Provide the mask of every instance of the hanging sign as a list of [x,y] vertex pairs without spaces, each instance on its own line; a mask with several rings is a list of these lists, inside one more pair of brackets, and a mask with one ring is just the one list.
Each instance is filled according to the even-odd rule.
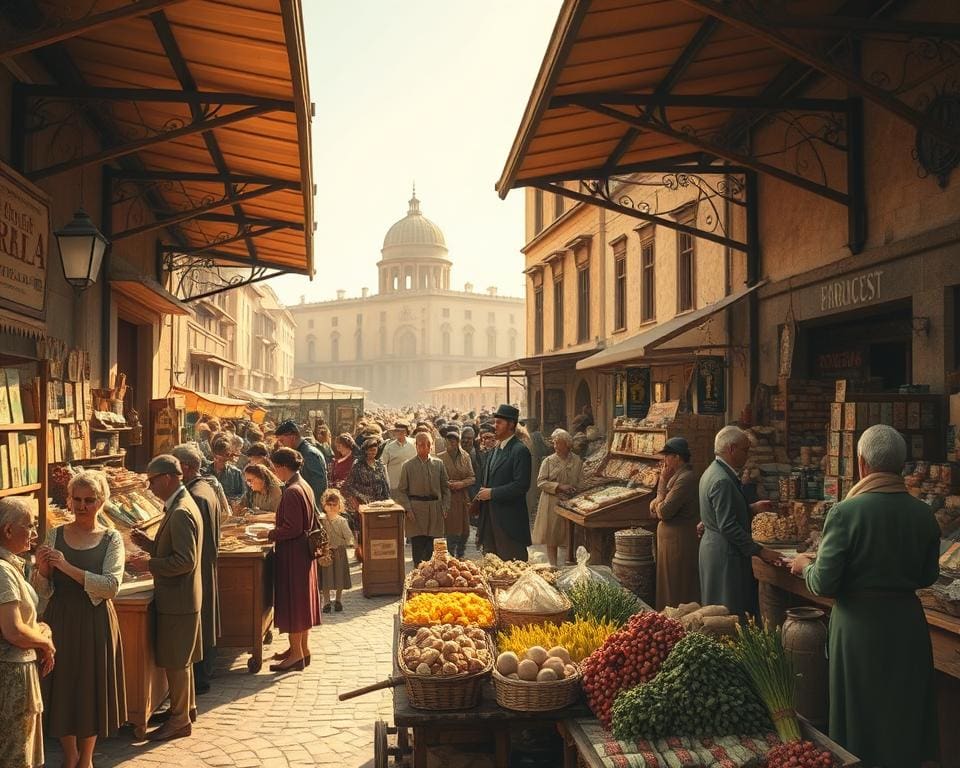
[[726,412],[725,391],[724,357],[698,357],[697,362],[697,412],[701,414],[722,414]]
[[645,418],[650,406],[650,368],[628,368],[626,376],[627,395],[626,414],[632,418]]
[[46,280],[50,234],[49,211],[49,199],[47,195],[4,164],[0,163],[0,306],[40,319],[44,319]]

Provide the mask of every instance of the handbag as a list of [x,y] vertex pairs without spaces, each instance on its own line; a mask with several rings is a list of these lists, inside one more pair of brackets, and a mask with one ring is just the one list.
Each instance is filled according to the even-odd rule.
[[316,508],[314,508],[313,525],[307,535],[308,548],[311,555],[319,567],[326,567],[332,565],[333,557],[329,542],[329,537]]

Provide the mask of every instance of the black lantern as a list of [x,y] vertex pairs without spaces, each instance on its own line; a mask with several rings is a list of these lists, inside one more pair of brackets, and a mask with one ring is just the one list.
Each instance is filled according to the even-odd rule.
[[109,241],[96,227],[86,212],[81,208],[74,216],[72,221],[54,233],[57,239],[65,280],[79,290],[83,290],[95,283]]

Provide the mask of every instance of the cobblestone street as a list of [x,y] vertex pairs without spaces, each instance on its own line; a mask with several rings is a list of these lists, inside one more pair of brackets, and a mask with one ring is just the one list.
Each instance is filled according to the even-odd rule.
[[[302,673],[275,674],[268,671],[267,662],[257,675],[247,673],[247,654],[234,649],[221,649],[211,692],[198,698],[199,715],[190,738],[159,744],[135,741],[131,728],[124,728],[117,738],[98,741],[94,763],[99,768],[122,765],[128,768],[154,768],[158,766],[229,768],[283,768],[287,766],[330,765],[352,768],[373,764],[373,730],[376,719],[392,720],[392,699],[389,689],[340,703],[336,698],[339,694],[386,678],[390,674],[393,621],[398,605],[398,597],[364,599],[360,586],[360,566],[352,566],[353,589],[343,595],[344,612],[323,614],[323,624],[311,633],[312,665]],[[60,765],[59,744],[47,739],[47,765]],[[264,656],[286,647],[285,636],[276,636]]]

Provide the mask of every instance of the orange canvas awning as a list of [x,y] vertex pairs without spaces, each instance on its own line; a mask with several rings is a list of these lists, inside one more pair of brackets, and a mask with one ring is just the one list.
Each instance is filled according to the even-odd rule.
[[207,393],[200,393],[186,387],[172,386],[167,397],[174,395],[182,395],[185,400],[185,410],[219,418],[238,419],[247,418],[249,404],[245,401]]

